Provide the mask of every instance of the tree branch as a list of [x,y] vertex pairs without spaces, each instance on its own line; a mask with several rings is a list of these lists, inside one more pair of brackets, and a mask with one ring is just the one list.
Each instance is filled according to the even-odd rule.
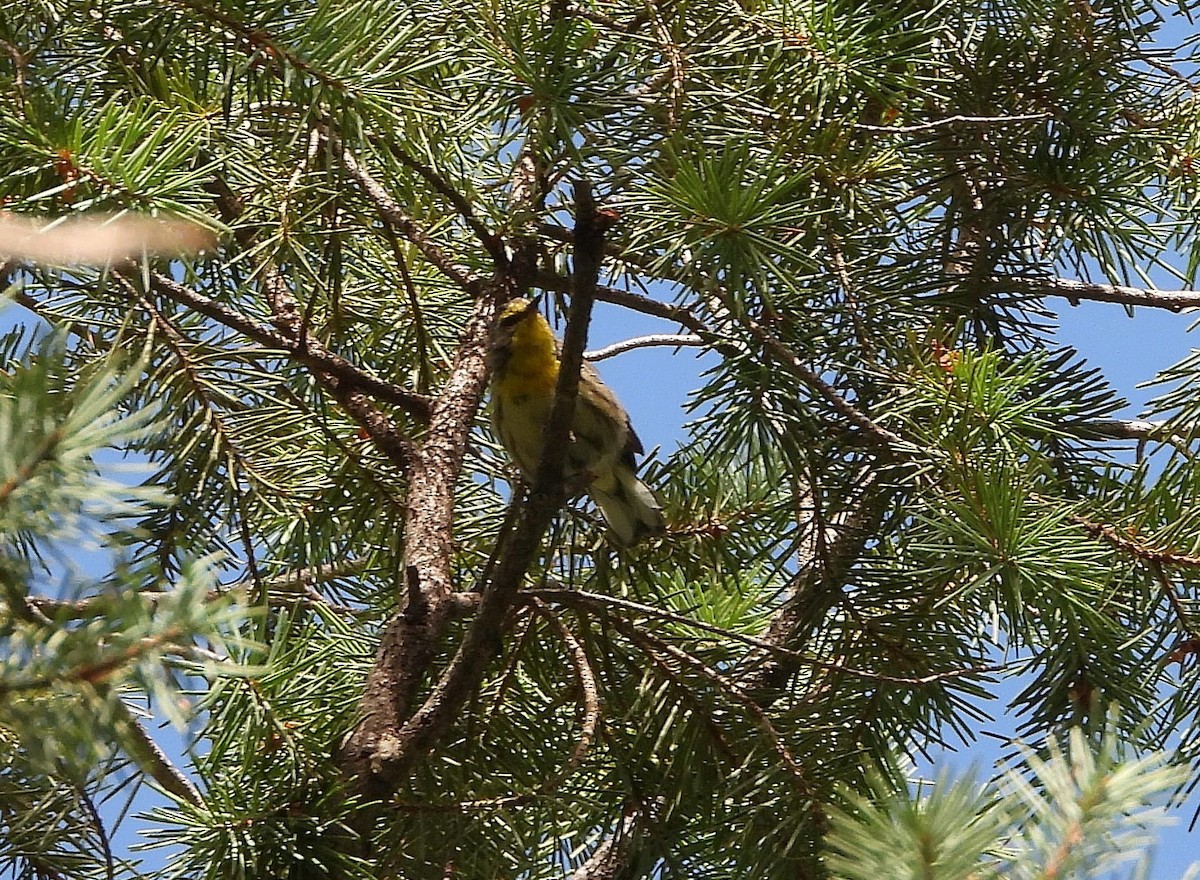
[[1135,440],[1151,441],[1188,440],[1195,438],[1200,431],[1200,426],[1183,426],[1181,430],[1172,429],[1169,421],[1155,420],[1090,419],[1071,423],[1065,426],[1067,430],[1089,439]]
[[395,405],[408,412],[420,421],[429,421],[431,403],[428,397],[374,377],[340,356],[328,351],[324,347],[310,339],[292,339],[223,304],[216,301],[160,273],[150,272],[151,289],[206,316],[264,345],[292,356],[299,362],[339,380],[349,389],[361,391],[375,398]]
[[1052,296],[1065,298],[1075,306],[1082,300],[1164,309],[1175,312],[1200,306],[1200,290],[1180,290],[1168,291],[1086,282],[1060,278],[1016,277],[1001,276],[993,280],[998,287],[1008,287],[1039,296]]
[[[595,288],[595,300],[617,305],[645,314],[675,323],[707,338],[711,338],[712,334],[699,318],[687,308],[659,301],[643,295],[597,284]],[[575,288],[574,278],[543,270],[536,270],[529,279],[534,287],[572,295]]]
[[382,141],[387,150],[402,164],[418,174],[437,192],[447,199],[463,219],[492,258],[497,268],[507,266],[508,261],[503,242],[499,235],[492,231],[478,218],[470,201],[435,170],[430,166],[420,161],[401,147],[390,138],[372,136],[371,141],[376,142]]
[[699,336],[694,334],[650,334],[621,341],[599,349],[585,351],[583,356],[585,360],[594,362],[609,358],[630,351],[642,348],[661,346],[681,347],[690,346],[701,346],[705,344],[704,340]]
[[620,880],[626,876],[627,869],[635,857],[647,826],[653,819],[646,810],[638,808],[634,805],[627,805],[616,826],[609,832],[586,860],[569,876],[568,880]]
[[1005,125],[1016,123],[1043,121],[1053,117],[1048,113],[1029,114],[1004,116],[982,116],[956,115],[928,122],[904,126],[885,126],[856,123],[853,128],[859,130],[892,134],[904,134],[924,132],[955,125],[966,125],[983,127]]
[[455,265],[453,261],[398,204],[385,189],[356,159],[349,149],[344,147],[339,138],[328,132],[326,137],[341,162],[380,214],[414,244],[430,264],[463,289],[474,292],[478,282],[469,273]]
[[[452,547],[454,494],[469,434],[487,380],[489,343],[498,305],[515,291],[515,282],[500,273],[484,288],[464,329],[453,368],[432,409],[426,442],[414,453],[409,482],[409,507],[404,536],[405,584],[398,586],[402,607],[386,624],[361,704],[363,719],[340,748],[340,766],[368,795],[385,796],[402,777],[405,756],[412,753],[409,715],[419,686],[435,656],[445,625],[458,608],[454,596]],[[417,591],[419,601],[407,600],[409,590]]]
[[[456,719],[458,711],[474,691],[485,668],[498,649],[500,625],[541,542],[541,536],[565,500],[562,476],[592,302],[592,297],[601,262],[603,237],[610,216],[596,210],[588,186],[581,184],[576,187],[577,219],[577,245],[575,259],[575,295],[571,301],[561,354],[554,403],[543,431],[543,450],[528,498],[520,504],[512,533],[499,539],[505,542],[489,583],[483,585],[477,613],[455,654],[422,706],[401,725],[402,714],[392,712],[386,729],[375,729],[361,736],[357,730],[350,745],[371,758],[366,763],[376,787],[385,791],[392,789],[413,762],[428,751]],[[445,488],[444,505],[452,511],[453,481]],[[436,407],[426,448],[437,438]],[[423,484],[415,467],[412,482],[414,491]],[[370,705],[373,695],[370,680],[364,705]],[[386,748],[372,748],[371,736]],[[354,767],[366,769],[361,759],[354,762]],[[416,526],[410,521],[408,531],[411,536]],[[434,604],[435,608],[447,605],[445,601]]]
[[[842,596],[842,587],[851,569],[862,553],[867,541],[875,534],[890,501],[890,495],[876,485],[878,478],[875,471],[869,471],[858,488],[858,497],[851,500],[839,523],[826,525],[817,516],[813,518],[813,550],[792,579],[788,597],[774,614],[764,638],[770,644],[787,648],[804,643],[812,630],[821,625],[826,615]],[[792,658],[772,650],[762,650],[749,653],[739,665],[743,687],[766,709],[782,696],[791,677],[803,664]]]
[[118,715],[117,722],[126,736],[123,747],[140,769],[153,779],[164,791],[182,801],[199,806],[203,801],[202,795],[191,781],[168,757],[133,715],[127,706],[117,696],[112,697]]

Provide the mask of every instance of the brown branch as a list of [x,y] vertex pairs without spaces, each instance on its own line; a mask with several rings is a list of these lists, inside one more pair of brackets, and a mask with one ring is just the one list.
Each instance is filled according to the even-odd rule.
[[1073,306],[1082,300],[1164,309],[1175,312],[1200,306],[1200,290],[1178,290],[1170,291],[1086,282],[1060,278],[1014,277],[997,277],[992,283],[998,287],[1008,287],[1038,296],[1052,296],[1066,298]]
[[[267,601],[271,606],[284,607],[304,603],[319,604],[339,613],[355,612],[355,609],[331,605],[314,589],[314,585],[361,572],[367,565],[366,559],[358,558],[338,563],[302,568],[271,578],[263,578],[263,586],[267,592]],[[103,593],[74,600],[35,596],[29,598],[29,604],[53,621],[84,619],[118,612],[119,606],[127,600],[118,595]],[[205,598],[206,603],[226,600],[232,594],[248,594],[255,585],[248,579],[226,585],[209,592]],[[148,612],[153,612],[162,601],[171,596],[171,592],[147,590],[138,593],[136,598]]]
[[89,685],[98,688],[127,665],[153,651],[165,651],[186,633],[181,626],[169,626],[162,632],[141,638],[137,641],[107,655],[63,671],[25,677],[7,681],[0,680],[0,698],[13,693],[47,690],[58,686],[71,685],[76,686]]
[[1190,614],[1184,605],[1183,601],[1174,588],[1162,564],[1157,561],[1149,561],[1148,566],[1158,582],[1161,589],[1176,616],[1179,627],[1186,636],[1195,638],[1197,633]]
[[540,588],[521,592],[522,601],[528,596],[531,601],[544,600],[568,606],[579,606],[597,608],[620,608],[708,632],[725,640],[736,641],[768,652],[773,655],[793,661],[797,664],[845,674],[858,678],[914,687],[918,687],[953,679],[981,676],[999,672],[1008,668],[1008,664],[997,664],[951,670],[920,676],[899,676],[853,668],[837,661],[827,661],[790,649],[772,641],[740,633],[652,606],[619,597],[573,589],[550,589]]
[[[414,453],[409,484],[409,508],[404,537],[405,568],[416,572],[415,577],[406,574],[406,586],[398,586],[404,607],[387,621],[362,701],[362,720],[340,749],[341,766],[363,791],[381,796],[391,791],[402,776],[405,758],[414,754],[411,709],[417,690],[437,652],[439,638],[460,604],[454,601],[452,532],[455,488],[465,452],[466,444],[488,375],[488,349],[498,304],[517,291],[509,277],[500,274],[484,286],[463,332],[453,369],[432,408],[426,442]],[[404,601],[408,589],[418,590],[420,602]]]
[[587,653],[583,646],[561,619],[540,600],[533,599],[533,608],[554,626],[567,649],[579,683],[584,712],[579,738],[565,766],[547,782],[543,789],[548,791],[564,782],[581,762],[595,738],[601,716],[601,706],[596,676]]
[[[793,577],[788,596],[773,616],[764,640],[777,647],[803,644],[812,630],[821,625],[827,613],[842,597],[842,585],[885,514],[891,495],[876,485],[875,472],[867,472],[858,489],[858,497],[853,499],[837,523],[828,523],[816,530],[813,551]],[[739,665],[744,686],[762,706],[768,707],[782,696],[791,677],[800,667],[796,660],[772,651],[756,651],[749,654]],[[813,517],[817,526],[822,526],[822,519]]]
[[62,428],[54,428],[43,440],[31,456],[14,469],[7,480],[0,485],[0,506],[5,505],[12,494],[32,478],[40,465],[54,458],[56,448],[64,439]]
[[[345,359],[328,351],[301,331],[302,320],[284,280],[269,263],[264,269],[264,285],[275,322],[282,332],[271,329],[157,272],[150,272],[151,287],[156,291],[264,344],[281,350],[314,369],[317,378],[333,395],[387,457],[404,471],[411,465],[411,443],[398,432],[390,419],[375,406],[365,391],[402,407],[415,415],[428,415],[428,398],[370,376]],[[128,284],[128,278],[117,271],[113,273]]]
[[467,271],[456,266],[453,261],[396,202],[381,184],[359,163],[349,149],[344,147],[336,136],[326,133],[327,139],[343,165],[382,217],[390,223],[415,245],[428,262],[462,289],[475,293],[478,282]]
[[182,771],[176,767],[121,700],[114,696],[113,701],[118,717],[117,721],[126,738],[122,746],[139,767],[166,792],[183,802],[199,806],[203,801],[200,792]]
[[1135,532],[1118,530],[1115,526],[1094,522],[1078,514],[1068,516],[1069,521],[1081,527],[1085,532],[1138,559],[1149,563],[1194,568],[1200,568],[1200,557],[1182,553],[1170,548],[1149,546],[1139,540]]
[[[347,390],[360,391],[376,399],[396,405],[423,422],[430,418],[431,401],[428,397],[370,375],[344,358],[326,350],[314,341],[293,339],[160,273],[150,272],[151,287],[157,292],[208,317],[229,328],[237,331],[263,345],[284,352],[303,364],[339,380]],[[299,327],[299,317],[297,313],[294,326]]]
[[[451,661],[420,708],[405,721],[401,709],[406,709],[415,691],[415,682],[405,682],[402,702],[398,704],[394,685],[375,692],[370,679],[364,705],[391,700],[391,712],[367,718],[350,740],[352,772],[369,771],[375,789],[386,791],[394,787],[414,760],[425,754],[449,727],[477,685],[497,648],[501,621],[515,597],[520,584],[539,547],[543,533],[566,499],[562,476],[592,301],[591,294],[599,271],[607,215],[595,209],[588,186],[582,184],[576,187],[577,218],[576,289],[568,314],[553,405],[543,431],[543,451],[527,500],[513,499],[519,506],[513,531],[500,539],[506,542],[489,582],[483,585],[477,613]],[[431,602],[430,619],[447,603],[439,598],[450,592],[449,528],[425,537],[413,548],[411,538],[418,528],[415,515],[406,528],[406,558],[424,572],[432,561],[424,545],[445,542],[445,558],[439,564],[445,583]],[[415,465],[412,480],[413,491],[426,488],[423,480],[443,480],[447,474],[457,477],[457,464],[444,463],[442,472],[419,473]],[[438,504],[445,506],[444,516],[431,518],[439,525],[448,522],[453,508],[453,478],[438,493]],[[437,406],[427,442],[420,452],[419,464],[440,434],[437,429]],[[382,653],[373,673],[386,666]],[[424,565],[412,554],[424,553]]]
[[[595,300],[617,305],[645,314],[673,322],[703,336],[710,337],[711,333],[694,313],[684,307],[662,302],[643,295],[602,285],[595,285]],[[530,278],[532,285],[541,289],[570,294],[574,293],[574,279],[557,273],[538,269]]]
[[626,876],[627,869],[637,852],[645,831],[645,826],[654,819],[645,810],[629,804],[615,827],[610,831],[587,859],[569,876],[568,880],[618,880]]
[[983,127],[1018,123],[1044,121],[1053,118],[1049,113],[1030,114],[1003,116],[982,116],[956,115],[928,122],[904,126],[885,126],[856,123],[853,128],[860,130],[892,134],[904,134],[925,132],[956,125],[978,126]]
[[25,115],[25,91],[26,73],[29,57],[16,46],[4,40],[0,40],[0,46],[11,58],[14,70],[13,79],[14,92],[18,113]]
[[769,355],[827,402],[831,407],[849,423],[860,430],[872,442],[890,452],[899,453],[910,448],[909,444],[899,435],[879,425],[843,397],[834,387],[806,365],[765,327],[751,317],[747,316],[737,322],[743,326],[762,344]]
[[[502,239],[482,222],[475,213],[472,203],[433,168],[420,161],[397,144],[394,140],[388,138],[383,140],[387,149],[399,162],[417,173],[437,192],[447,199],[463,219],[492,258],[497,268],[505,267],[509,263]],[[372,141],[380,141],[380,137],[372,137]]]
[[666,58],[670,71],[669,103],[667,109],[667,131],[672,134],[677,130],[683,110],[686,77],[685,70],[685,58],[682,48],[676,44],[663,18],[658,4],[653,0],[643,0],[644,8],[659,46]]
[[[386,457],[404,472],[410,469],[413,454],[411,442],[397,430],[392,420],[375,406],[372,397],[394,403],[421,421],[429,421],[431,404],[429,397],[372,377],[347,360],[328,351],[308,334],[307,323],[277,266],[267,259],[260,266],[265,296],[271,311],[272,321],[280,332],[269,331],[254,321],[158,273],[150,274],[155,289],[264,344],[280,348],[313,370],[315,378],[327,389]],[[225,222],[231,225],[244,213],[244,205],[224,179],[217,175],[210,186]],[[246,251],[254,250],[256,235],[252,229],[243,227],[235,230],[235,238]]]
[[75,789],[78,800],[82,804],[87,815],[89,824],[97,836],[100,843],[101,853],[104,858],[106,880],[115,880],[115,864],[109,835],[93,799],[82,785],[76,785]]
[[397,265],[408,302],[415,334],[417,349],[416,353],[418,374],[417,389],[419,393],[428,394],[433,384],[429,337],[419,297],[408,266],[408,262],[400,245],[394,226],[384,218],[385,233]]
[[[751,318],[746,317],[736,322],[759,340],[769,354],[785,368],[812,389],[853,426],[861,430],[870,441],[893,452],[899,452],[909,446],[902,437],[880,426],[848,401],[816,372],[808,367],[763,325]],[[660,302],[641,295],[608,287],[597,286],[595,296],[598,300],[615,304],[678,323],[718,349],[727,344],[727,340],[722,340],[687,308]],[[553,272],[541,270],[534,273],[532,284],[545,289],[571,293],[573,287],[572,280]],[[545,234],[548,228],[543,226],[541,230]]]
[[[606,241],[604,252],[605,256],[638,268],[650,275],[657,276],[662,264],[661,258],[657,258],[633,252],[627,247],[618,242]],[[538,226],[538,234],[562,243],[574,244],[574,232],[570,229],[555,224],[543,223]]]
[[586,361],[598,361],[641,348],[670,346],[675,348],[701,346],[705,344],[703,338],[695,334],[650,334],[621,341],[599,349],[585,351],[583,356]]
[[1200,426],[1184,426],[1181,430],[1173,429],[1170,422],[1157,420],[1090,419],[1071,423],[1062,426],[1065,430],[1089,439],[1137,440],[1150,441],[1192,440],[1200,433]]
[[734,681],[716,670],[699,658],[618,618],[611,618],[613,626],[648,652],[660,652],[694,669],[702,676],[715,684],[746,709],[761,729],[786,769],[801,791],[811,797],[815,796],[812,785],[799,761],[795,758],[763,708],[756,700]]
[[[8,294],[12,300],[48,323],[63,327],[72,335],[96,348],[95,334],[86,324],[77,320],[61,321],[54,316],[46,313],[44,304],[33,296],[22,289],[18,289]],[[18,269],[18,261],[11,261],[0,264],[0,284],[3,284],[10,274]]]
[[474,812],[509,808],[531,802],[541,797],[554,796],[558,789],[577,769],[596,737],[601,715],[598,683],[589,658],[583,646],[555,613],[539,600],[535,599],[531,603],[537,613],[553,625],[567,649],[580,688],[583,716],[577,741],[563,767],[543,780],[534,791],[500,797],[464,801],[421,803],[392,803],[391,807],[408,812]]

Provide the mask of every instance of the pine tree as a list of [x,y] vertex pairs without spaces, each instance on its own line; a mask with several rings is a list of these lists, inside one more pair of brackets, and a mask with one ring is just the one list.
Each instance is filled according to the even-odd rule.
[[[180,219],[216,237],[208,251],[183,257],[134,252],[96,266],[40,257],[0,235],[16,327],[3,339],[0,396],[0,855],[25,877],[142,876],[137,859],[113,850],[112,824],[148,829],[176,877],[634,878],[1095,876],[1153,798],[1187,798],[1199,779],[1200,479],[1195,463],[1200,357],[1172,367],[1146,420],[1117,419],[1123,400],[1103,374],[1052,338],[1061,308],[1081,300],[1176,311],[1200,304],[1200,115],[1195,44],[1163,46],[1163,25],[1188,7],[1147,2],[850,3],[833,0],[266,3],[260,0],[43,0],[0,4],[0,179],[6,212],[22,221],[141,216]],[[567,412],[593,306],[659,321],[663,332],[586,355],[596,361],[661,344],[706,358],[683,444],[652,456],[642,476],[661,493],[670,528],[665,539],[621,549],[551,465],[525,486],[490,432],[485,410],[489,338],[503,302],[538,294],[564,336],[561,411]],[[982,702],[1016,680],[1024,763],[989,788],[961,778],[915,792],[901,758],[974,733]],[[111,571],[71,570],[74,550],[98,545]],[[163,797],[148,816],[121,806],[145,782]],[[189,741],[174,753],[156,741],[161,721],[183,725]],[[561,446],[568,428],[561,414],[545,430]],[[117,480],[119,456],[147,472]]]

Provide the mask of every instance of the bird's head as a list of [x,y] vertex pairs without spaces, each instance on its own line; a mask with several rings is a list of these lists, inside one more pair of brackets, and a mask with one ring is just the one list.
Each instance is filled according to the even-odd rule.
[[540,336],[539,330],[544,326],[546,335],[553,339],[548,326],[538,311],[539,298],[517,298],[509,301],[501,309],[491,347],[494,369],[502,369],[513,346],[515,337],[523,337],[532,333]]
[[506,329],[510,330],[537,313],[540,297],[531,298],[515,298],[506,303],[501,309],[498,321],[498,328],[502,331]]

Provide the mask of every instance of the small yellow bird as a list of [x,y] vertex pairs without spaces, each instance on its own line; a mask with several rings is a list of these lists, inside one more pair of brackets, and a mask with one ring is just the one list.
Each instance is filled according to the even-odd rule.
[[[637,478],[635,456],[644,452],[627,413],[593,367],[583,363],[564,468],[564,481],[570,490],[586,487],[619,542],[628,546],[666,531],[660,504],[651,490]],[[499,438],[527,481],[533,479],[542,449],[542,433],[552,407],[559,370],[561,344],[537,308],[537,300],[515,299],[503,306],[492,348],[492,421]]]

